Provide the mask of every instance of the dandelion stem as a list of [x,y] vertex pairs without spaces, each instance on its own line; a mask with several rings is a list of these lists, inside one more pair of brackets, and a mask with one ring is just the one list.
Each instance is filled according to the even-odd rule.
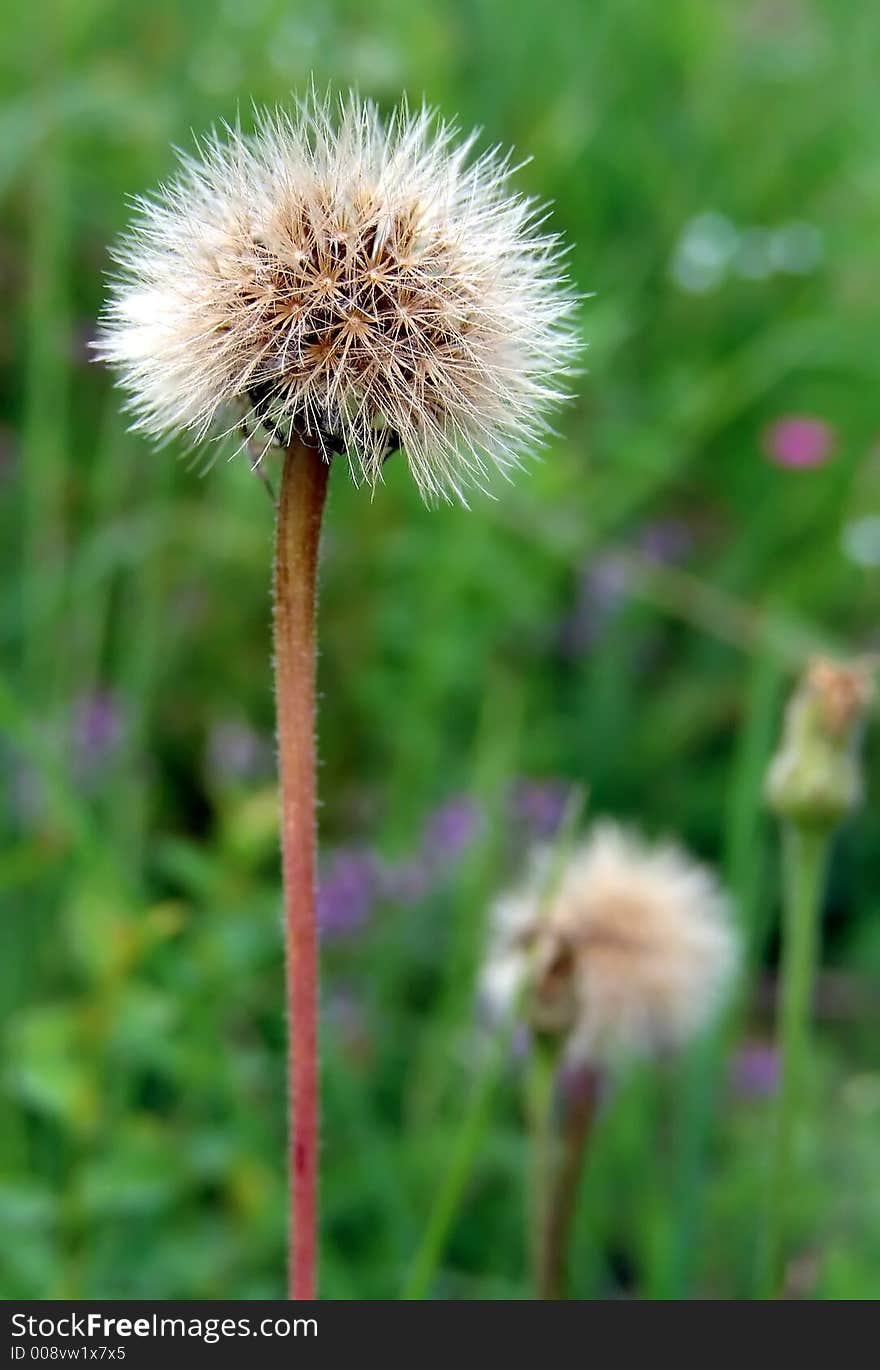
[[560,1163],[560,1146],[555,1124],[554,1111],[560,1051],[558,1042],[550,1037],[536,1035],[532,1044],[526,1087],[526,1101],[530,1138],[531,1162],[530,1175],[528,1229],[531,1276],[535,1296],[544,1300],[561,1297],[558,1285],[558,1256],[551,1248],[552,1209],[556,1170]]
[[759,1274],[762,1297],[771,1298],[781,1286],[783,1249],[794,1158],[794,1147],[801,1108],[801,1097],[808,1044],[810,1010],[819,936],[818,929],[830,843],[829,828],[787,822],[783,829],[784,891],[785,898],[779,1014],[779,1034],[782,1068],[767,1220]]
[[317,1033],[317,995],[318,965],[315,905],[315,611],[318,550],[329,468],[319,451],[295,439],[286,450],[277,512],[274,605],[276,703],[281,799],[281,826],[286,948],[286,1002],[288,1035],[290,1231],[289,1295],[296,1300],[316,1297],[318,1090]]
[[585,1066],[566,1080],[559,1105],[561,1110],[556,1163],[547,1200],[542,1256],[543,1299],[561,1299],[567,1297],[567,1261],[578,1190],[598,1099],[599,1075],[594,1067]]

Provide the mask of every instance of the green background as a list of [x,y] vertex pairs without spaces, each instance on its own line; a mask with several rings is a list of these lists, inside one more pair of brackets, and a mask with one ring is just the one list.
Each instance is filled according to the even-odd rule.
[[[589,811],[632,819],[651,834],[673,832],[719,868],[735,896],[748,951],[741,1006],[719,1051],[626,1073],[607,1100],[580,1206],[572,1267],[574,1294],[745,1296],[751,1291],[772,1124],[772,1101],[736,1084],[736,1060],[770,1034],[778,901],[775,835],[760,806],[760,782],[792,671],[818,646],[857,652],[877,647],[880,474],[877,325],[880,176],[876,71],[880,10],[866,1],[559,0],[552,5],[466,0],[108,4],[38,2],[7,9],[0,33],[0,280],[0,635],[2,1129],[0,1140],[0,1290],[7,1297],[271,1297],[283,1294],[284,1241],[282,976],[269,662],[271,507],[243,461],[193,465],[126,433],[118,394],[86,353],[127,199],[166,176],[192,132],[328,79],[392,105],[403,89],[530,158],[516,184],[555,203],[554,224],[570,242],[588,354],[576,397],[540,462],[470,509],[424,510],[400,459],[373,498],[334,472],[323,563],[320,748],[322,859],[418,868],[450,803],[478,813],[472,839],[409,890],[373,900],[362,926],[325,942],[322,1293],[340,1298],[395,1298],[404,1284],[480,1064],[475,982],[488,903],[520,869],[523,840],[509,795],[524,783],[589,786]],[[880,933],[876,737],[868,737],[868,802],[837,844],[826,916],[824,966],[792,1217],[791,1288],[820,1297],[874,1297],[880,1281],[880,1071],[877,1050]],[[432,1291],[444,1297],[522,1298],[525,1144],[515,1059],[500,1084]],[[818,470],[787,470],[766,456],[766,425],[795,412],[832,425],[835,452]],[[807,242],[809,261],[785,259],[785,241]]]

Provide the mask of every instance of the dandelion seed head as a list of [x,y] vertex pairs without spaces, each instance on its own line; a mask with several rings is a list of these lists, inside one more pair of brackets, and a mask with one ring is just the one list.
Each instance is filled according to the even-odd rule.
[[571,1060],[601,1064],[681,1046],[712,1018],[730,984],[737,960],[737,945],[725,897],[712,873],[670,843],[652,847],[614,823],[601,823],[568,859],[554,887],[547,893],[549,853],[538,852],[525,886],[500,900],[494,910],[492,943],[483,978],[484,995],[495,1014],[509,1012],[519,998],[534,1030],[565,1036]]
[[351,95],[337,104],[314,95],[293,110],[261,114],[252,136],[227,126],[210,137],[153,198],[138,200],[135,221],[116,253],[119,269],[97,347],[127,390],[135,426],[157,436],[186,431],[195,441],[234,425],[230,413],[283,443],[297,435],[331,453],[345,451],[355,479],[374,485],[390,452],[401,447],[422,493],[429,499],[454,495],[516,465],[522,453],[545,436],[549,412],[565,397],[565,379],[577,350],[572,322],[573,298],[565,279],[559,239],[544,230],[544,209],[511,189],[511,160],[496,149],[475,157],[473,143],[427,108],[412,112],[404,104],[385,122],[374,105]]

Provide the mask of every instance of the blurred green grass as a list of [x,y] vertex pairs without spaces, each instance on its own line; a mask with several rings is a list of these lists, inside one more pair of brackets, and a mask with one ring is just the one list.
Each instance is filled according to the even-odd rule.
[[[269,654],[270,507],[243,464],[219,461],[205,474],[127,434],[106,374],[86,361],[111,241],[127,219],[126,200],[171,171],[171,146],[257,102],[283,100],[313,74],[393,104],[403,88],[534,159],[517,177],[523,190],[552,199],[584,301],[588,372],[543,461],[473,510],[423,510],[399,462],[374,499],[333,479],[322,585],[322,839],[327,862],[352,850],[410,873],[446,806],[466,795],[482,819],[449,871],[373,902],[364,926],[325,943],[323,1293],[336,1297],[394,1297],[403,1286],[477,1066],[473,981],[486,903],[519,863],[509,804],[511,784],[587,782],[592,806],[680,836],[722,868],[737,897],[754,967],[735,1039],[767,1036],[766,993],[775,958],[775,850],[758,795],[788,670],[811,646],[876,649],[880,586],[866,518],[880,514],[877,316],[876,9],[860,0],[754,0],[722,7],[691,0],[560,0],[554,7],[487,0],[210,4],[132,6],[42,0],[0,20],[0,266],[6,303],[0,323],[0,439],[2,804],[0,1000],[3,1010],[0,1290],[8,1297],[278,1297],[283,1290],[283,1040]],[[769,1103],[730,1089],[727,1054],[703,1061],[630,1074],[603,1120],[575,1244],[574,1292],[747,1294],[768,1145]],[[826,925],[831,1007],[821,1018],[796,1225],[809,1292],[836,1298],[875,1295],[880,1277],[880,1076],[876,1054],[880,835],[873,778],[867,808],[838,846]],[[523,1135],[510,1068],[434,1291],[460,1297],[522,1297]],[[834,458],[812,472],[780,468],[761,447],[767,424],[803,412],[833,426]],[[820,250],[808,270],[781,269],[773,245],[789,224],[807,224]],[[718,222],[738,247],[717,263]]]

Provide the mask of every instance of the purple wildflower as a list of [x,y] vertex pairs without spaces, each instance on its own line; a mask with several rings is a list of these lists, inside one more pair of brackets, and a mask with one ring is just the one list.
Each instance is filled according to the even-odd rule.
[[566,654],[576,656],[592,647],[615,611],[626,596],[629,584],[630,570],[624,556],[612,550],[591,559],[580,571],[574,607],[563,622],[561,632],[561,647]]
[[774,1046],[769,1043],[758,1041],[749,1041],[740,1046],[734,1057],[732,1065],[732,1083],[735,1094],[743,1100],[755,1100],[770,1097],[776,1092],[779,1083],[780,1067],[778,1053]]
[[345,847],[337,850],[331,858],[318,883],[317,902],[317,920],[321,935],[328,939],[339,939],[361,930],[368,922],[372,913],[379,888],[379,871],[375,856],[361,848]]
[[467,796],[458,796],[444,804],[428,818],[418,851],[410,859],[397,863],[385,863],[364,847],[352,846],[339,848],[330,858],[318,885],[317,916],[322,935],[328,938],[342,938],[360,930],[369,920],[377,903],[384,901],[395,903],[416,903],[447,879],[450,871],[473,840],[480,818],[476,805]]
[[529,838],[536,840],[546,840],[553,836],[558,829],[564,813],[570,786],[559,780],[539,781],[526,779],[519,782],[513,788],[511,799],[511,808],[514,819],[523,826]]
[[75,773],[80,780],[87,781],[98,777],[112,761],[122,742],[125,730],[123,714],[117,698],[111,691],[102,688],[85,695],[74,704],[72,726],[73,765]]
[[468,797],[461,794],[446,802],[431,815],[425,827],[421,850],[423,860],[430,867],[443,866],[460,858],[473,840],[479,823],[479,815],[476,804]]
[[[561,639],[562,651],[575,657],[593,646],[615,612],[627,597],[633,572],[625,546],[612,546],[586,561],[580,571],[574,607],[562,624]],[[688,554],[693,544],[693,531],[680,519],[666,518],[652,521],[633,534],[628,545],[634,551],[655,562],[670,563],[680,560]]]
[[667,518],[654,521],[644,526],[637,537],[636,543],[640,551],[650,560],[664,564],[681,561],[692,550],[694,538],[692,529],[682,520]]
[[381,894],[393,902],[414,902],[421,899],[446,878],[451,867],[460,860],[474,839],[480,820],[480,813],[474,801],[467,796],[461,795],[444,802],[427,820],[418,852],[408,861],[384,868],[380,876]]

